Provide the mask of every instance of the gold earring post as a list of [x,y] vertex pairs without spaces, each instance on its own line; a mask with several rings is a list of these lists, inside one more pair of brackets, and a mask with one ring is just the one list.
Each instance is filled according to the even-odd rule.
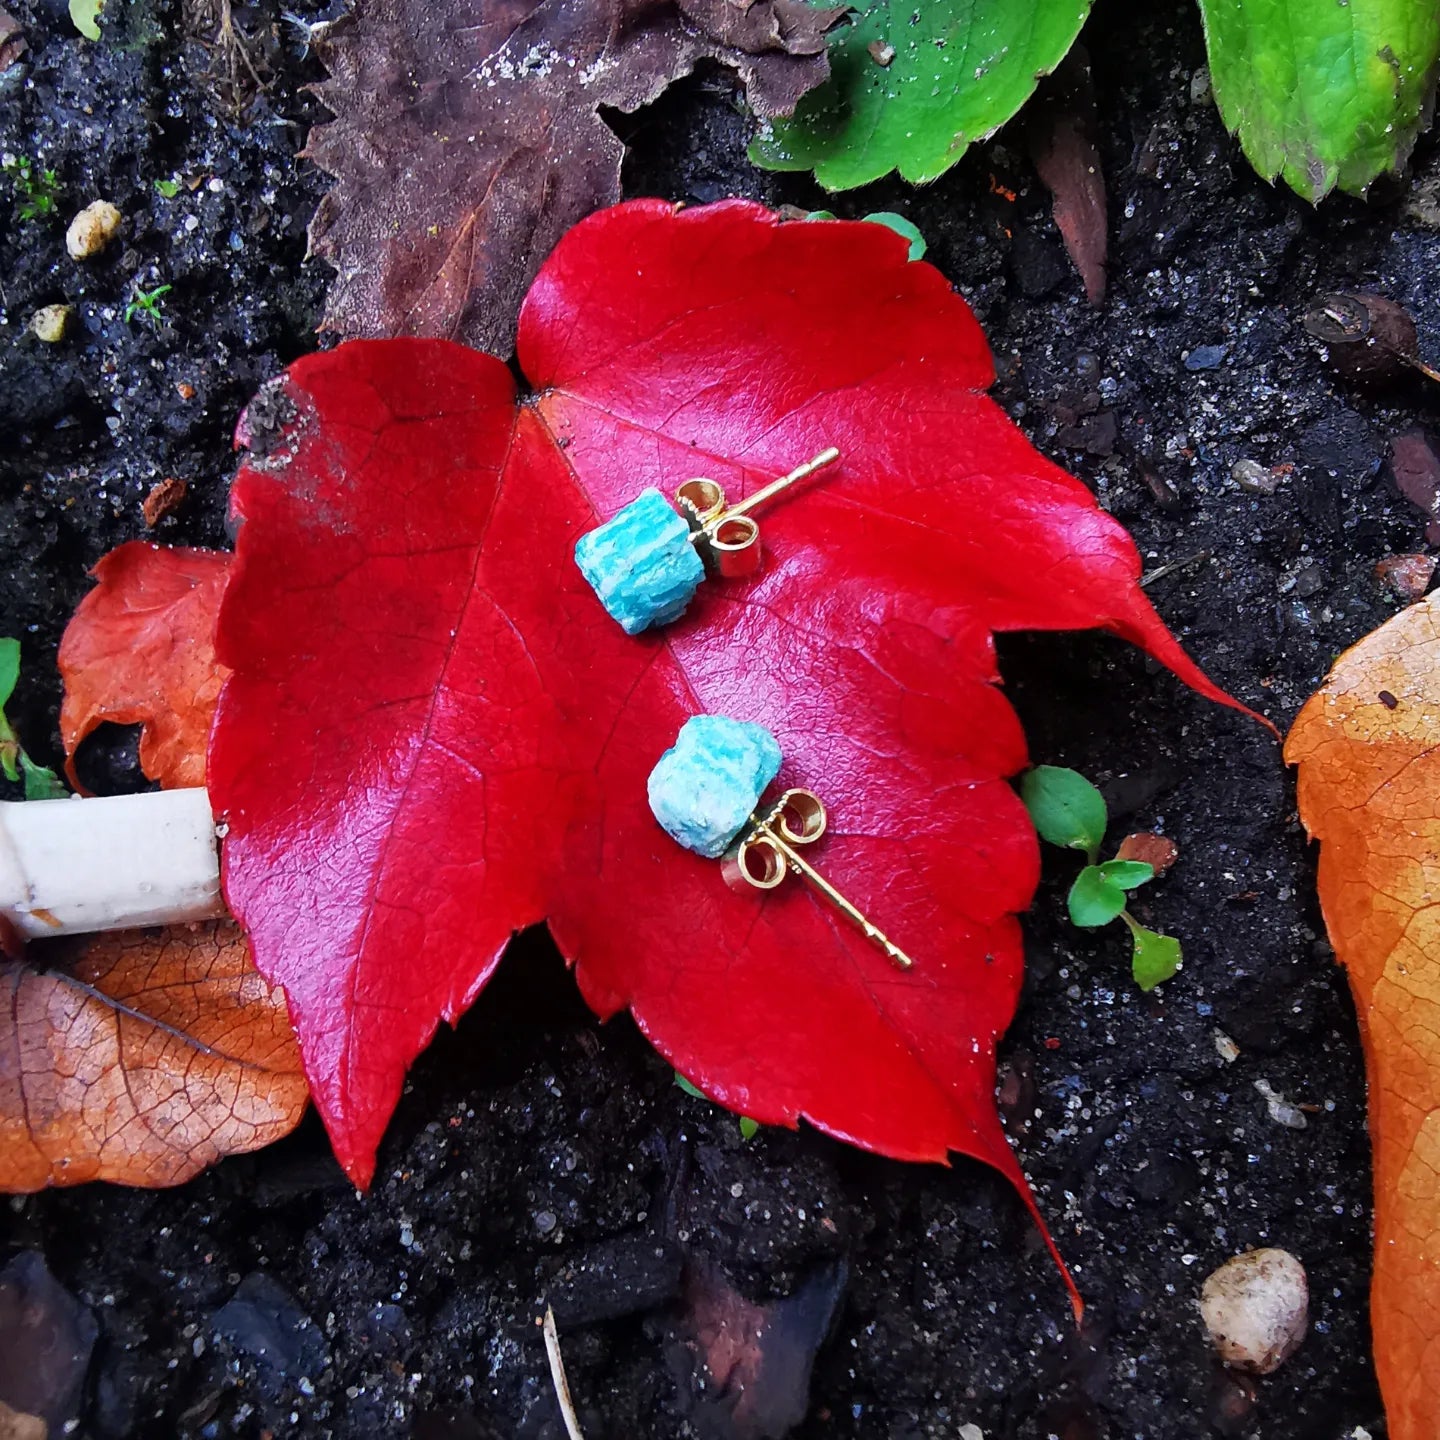
[[[735,889],[747,885],[760,889],[774,889],[791,871],[801,876],[843,914],[902,971],[911,969],[914,961],[798,853],[797,846],[811,844],[820,838],[826,828],[827,818],[823,802],[811,792],[797,789],[787,791],[763,818],[754,814],[745,837],[723,858],[724,879]],[[758,874],[750,864],[752,856],[764,865]],[[800,822],[797,829],[788,822],[792,814]]]
[[762,504],[775,495],[819,470],[833,464],[841,458],[841,451],[833,446],[827,448],[786,475],[768,484],[751,496],[724,511],[725,517],[741,515]]
[[722,487],[714,480],[698,477],[685,481],[676,492],[676,498],[691,527],[690,541],[701,549],[707,563],[723,576],[733,578],[754,574],[760,563],[759,527],[747,513],[799,481],[840,459],[841,453],[837,447],[829,447],[786,475],[768,484],[751,496],[733,506],[728,505]]

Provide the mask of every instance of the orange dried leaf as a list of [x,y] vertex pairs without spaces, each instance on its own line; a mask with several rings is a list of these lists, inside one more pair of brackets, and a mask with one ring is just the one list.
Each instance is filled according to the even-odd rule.
[[1440,1377],[1440,1004],[1440,796],[1440,597],[1431,597],[1395,617],[1341,656],[1321,690],[1303,707],[1286,743],[1286,758],[1297,765],[1300,814],[1310,834],[1321,842],[1318,889],[1332,944],[1348,972],[1366,1053],[1375,1180],[1375,1262],[1371,1314],[1376,1363],[1393,1440],[1433,1440]]
[[145,774],[166,788],[195,787],[205,784],[205,750],[216,700],[227,671],[214,658],[214,620],[229,573],[229,554],[199,549],[166,549],[138,541],[124,544],[102,558],[91,572],[99,584],[80,603],[66,630],[57,659],[66,690],[59,720],[69,780],[79,789],[73,758],[80,743],[103,722],[143,725],[139,760]]
[[116,933],[76,942],[46,941],[29,952],[56,967],[43,970],[24,962],[0,961],[0,1192],[19,1193],[99,1179],[151,1188],[179,1183],[225,1155],[260,1148],[291,1131],[303,1114],[307,1091],[282,989],[271,986],[254,970],[245,936],[231,921]]

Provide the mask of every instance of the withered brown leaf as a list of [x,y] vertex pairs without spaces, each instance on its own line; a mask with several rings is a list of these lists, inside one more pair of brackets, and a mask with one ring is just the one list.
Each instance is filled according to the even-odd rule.
[[183,548],[164,549],[133,540],[104,555],[91,572],[98,584],[81,602],[66,628],[57,660],[65,689],[59,727],[67,758],[66,773],[77,789],[82,787],[74,765],[77,748],[100,724],[143,725],[139,754],[144,773],[167,789],[205,784],[205,748],[216,701],[227,671],[215,659],[214,621],[229,573],[230,556],[222,552]]
[[100,1179],[141,1186],[176,1185],[225,1155],[260,1148],[295,1128],[308,1097],[283,991],[268,984],[252,967],[247,940],[231,921],[118,933],[73,941],[46,941],[30,950],[48,966],[0,960],[0,1192],[18,1193]]
[[705,56],[737,70],[754,110],[764,118],[786,113],[828,74],[824,35],[848,7],[815,8],[801,0],[425,0],[356,0],[354,11],[316,35],[316,49],[330,75],[316,90],[336,119],[312,129],[305,154],[338,180],[317,209],[309,230],[313,250],[337,268],[322,325],[350,336],[439,336],[508,356],[520,299],[559,236],[587,214],[619,200],[623,144],[597,113],[601,105],[628,112],[652,100]]

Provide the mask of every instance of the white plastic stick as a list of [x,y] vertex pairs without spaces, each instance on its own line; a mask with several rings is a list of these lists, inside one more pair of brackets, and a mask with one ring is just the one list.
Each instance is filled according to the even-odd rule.
[[225,914],[220,892],[218,841],[206,790],[193,788],[117,797],[0,803],[0,911],[24,938],[194,921]]

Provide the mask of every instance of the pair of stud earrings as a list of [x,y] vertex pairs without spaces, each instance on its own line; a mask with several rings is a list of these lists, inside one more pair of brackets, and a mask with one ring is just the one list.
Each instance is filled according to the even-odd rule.
[[[678,843],[707,858],[721,859],[724,881],[734,889],[774,890],[791,873],[801,876],[884,952],[896,967],[907,971],[914,962],[799,853],[824,835],[828,817],[822,800],[811,791],[793,787],[762,808],[761,797],[779,772],[782,757],[778,742],[766,727],[717,715],[701,715],[688,720],[649,776],[647,797],[656,820]],[[732,507],[717,482],[704,478],[689,479],[678,489],[674,509],[653,486],[576,544],[575,561],[607,612],[630,635],[679,618],[708,572],[732,579],[754,574],[760,563],[759,529],[749,512],[791,486],[841,458],[832,446]]]

